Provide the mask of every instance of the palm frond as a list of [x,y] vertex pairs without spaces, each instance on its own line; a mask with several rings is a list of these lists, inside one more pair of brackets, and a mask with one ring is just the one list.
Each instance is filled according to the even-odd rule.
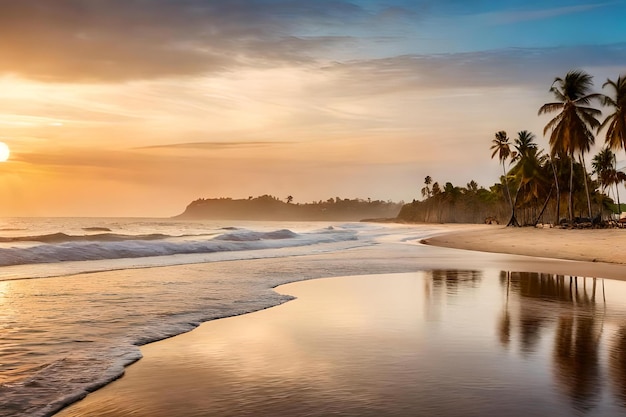
[[[613,113],[613,114],[607,116],[605,119],[600,125],[597,130],[597,132],[599,132],[605,128],[609,123],[613,123],[611,122],[616,119],[617,115],[617,113]],[[608,137],[608,133],[607,131],[607,135]]]
[[[612,79],[607,79],[607,80],[602,86],[603,90],[606,86],[610,86],[613,87],[613,88],[616,92],[618,89],[617,83],[611,80]],[[618,79],[619,81],[619,78]]]
[[546,113],[550,113],[561,110],[564,106],[564,103],[557,102],[553,102],[551,103],[547,103],[541,106],[538,112],[538,116]]
[[544,128],[543,134],[545,135],[549,130],[554,129],[557,124],[562,120],[563,116],[563,114],[561,113],[548,122]]
[[618,107],[618,105],[616,101],[612,98],[608,96],[604,95],[601,101],[602,105],[605,106]]
[[572,101],[578,105],[582,104],[586,105],[590,103],[593,100],[599,100],[601,103],[604,96],[605,95],[598,93],[591,93],[593,94],[589,94],[576,98],[578,99],[572,100]]
[[582,111],[578,111],[581,109],[577,109],[577,114],[579,118],[583,121],[592,129],[597,129],[600,125],[601,124],[597,118],[593,115],[587,112]]
[[600,116],[602,115],[602,112],[598,109],[593,108],[591,107],[587,107],[577,106],[576,109],[579,114],[584,113],[593,117]]

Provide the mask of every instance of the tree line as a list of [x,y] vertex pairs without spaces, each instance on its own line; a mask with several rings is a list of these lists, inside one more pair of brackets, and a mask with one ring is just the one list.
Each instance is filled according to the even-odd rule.
[[283,201],[277,197],[268,194],[256,197],[250,196],[246,199],[218,198],[200,198],[191,202],[182,214],[175,217],[185,219],[212,219],[227,220],[231,219],[246,220],[317,220],[340,221],[358,221],[363,219],[394,218],[405,202],[396,203],[391,201],[355,199],[342,198],[338,197],[307,203],[293,203],[293,196],[289,195]]

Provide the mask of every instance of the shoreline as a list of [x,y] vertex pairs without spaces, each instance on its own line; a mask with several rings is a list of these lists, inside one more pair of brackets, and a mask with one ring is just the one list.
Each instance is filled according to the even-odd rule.
[[468,230],[454,230],[420,240],[423,244],[440,247],[484,252],[547,258],[563,260],[622,265],[626,265],[626,254],[615,250],[626,243],[626,231],[618,229],[569,230],[554,228],[514,228],[503,226],[486,225],[483,227],[473,227]]

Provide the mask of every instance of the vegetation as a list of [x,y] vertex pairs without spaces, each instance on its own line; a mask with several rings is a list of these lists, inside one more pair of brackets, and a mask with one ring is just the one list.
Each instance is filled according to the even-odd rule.
[[[615,151],[626,151],[626,75],[619,76],[616,82],[608,79],[602,87],[610,90],[610,96],[592,92],[592,76],[581,70],[569,71],[563,78],[556,77],[549,90],[555,100],[540,107],[538,114],[556,114],[544,127],[544,135],[549,135],[549,153],[539,148],[534,134],[525,130],[519,132],[512,143],[504,130],[496,132],[490,148],[492,160],[497,156],[503,172],[500,182],[487,189],[477,186],[473,180],[464,189],[447,182],[443,188],[428,175],[422,192],[423,201],[414,201],[402,208],[399,218],[406,221],[432,222],[499,222],[511,226],[536,225],[540,222],[572,225],[578,223],[601,225],[626,209],[620,203],[619,186],[626,181],[626,174],[617,168]],[[585,158],[595,143],[596,136],[606,130],[604,141],[606,146],[591,161],[593,179],[588,173]],[[611,113],[601,122],[602,111],[593,104],[604,105]]]
[[402,207],[398,216],[399,220],[407,222],[469,223],[481,223],[488,219],[499,222],[507,216],[510,212],[508,204],[503,204],[505,200],[504,185],[496,184],[488,190],[482,187],[472,180],[464,187],[458,187],[449,182],[442,187],[436,182],[432,183],[432,177],[428,176],[424,179],[426,186],[422,190],[422,195],[427,198],[421,202],[416,200]]
[[185,219],[252,220],[317,220],[340,221],[357,221],[367,218],[395,218],[404,203],[395,203],[390,201],[354,199],[331,198],[327,200],[302,204],[293,202],[293,196],[289,196],[283,201],[276,197],[269,195],[264,195],[255,198],[251,196],[246,199],[221,198],[211,199],[200,198],[189,204],[184,212],[176,218]]

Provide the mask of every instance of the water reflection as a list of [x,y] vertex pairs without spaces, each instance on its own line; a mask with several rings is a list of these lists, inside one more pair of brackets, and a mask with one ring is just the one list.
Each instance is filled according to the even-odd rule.
[[[501,283],[504,276],[508,274],[510,289],[525,297],[564,302],[572,302],[578,304],[586,304],[595,302],[597,294],[597,279],[593,278],[592,279],[541,273],[515,272],[501,272]],[[592,283],[588,284],[591,279]]]
[[600,383],[599,340],[600,327],[593,316],[565,314],[559,317],[555,336],[554,361],[556,380],[561,388],[571,397],[576,408],[586,410],[591,408],[595,403],[601,392],[602,384]]
[[394,416],[421,415],[455,417],[512,416],[576,416],[612,417],[626,414],[626,282],[606,281],[610,301],[604,301],[604,281],[557,275],[493,271],[434,270],[402,275],[345,277],[293,284],[283,290],[298,300],[249,315],[208,323],[195,331],[168,341],[144,347],[145,359],[128,369],[127,376],[58,415],[63,417],[186,416],[328,416]]
[[462,287],[476,288],[480,282],[482,275],[482,271],[452,270],[432,270],[429,274],[434,288],[438,290],[443,288],[447,294],[457,294]]
[[429,321],[440,321],[441,312],[445,305],[444,299],[457,297],[461,295],[465,289],[477,288],[482,280],[483,271],[467,270],[432,270],[424,272],[424,297],[425,315]]
[[[598,279],[538,273],[510,272],[501,272],[500,279],[502,287],[506,287],[506,299],[505,306],[498,325],[499,338],[502,345],[508,347],[512,337],[512,327],[519,328],[519,351],[528,356],[536,352],[543,336],[554,338],[553,355],[553,367],[556,385],[570,397],[575,408],[581,411],[589,410],[595,405],[602,391],[601,366],[600,360],[601,338],[604,327],[604,311],[605,295],[598,292]],[[621,361],[624,356],[621,352],[626,348],[626,339],[621,338],[617,344],[620,348],[614,349],[615,362]],[[516,305],[516,312],[512,312],[508,294],[515,294],[519,296],[519,301]],[[619,380],[621,392],[626,392],[623,380],[619,375],[615,380]]]
[[615,335],[609,358],[611,374],[611,379],[613,383],[616,396],[620,399],[622,407],[626,407],[626,322],[618,330]]

